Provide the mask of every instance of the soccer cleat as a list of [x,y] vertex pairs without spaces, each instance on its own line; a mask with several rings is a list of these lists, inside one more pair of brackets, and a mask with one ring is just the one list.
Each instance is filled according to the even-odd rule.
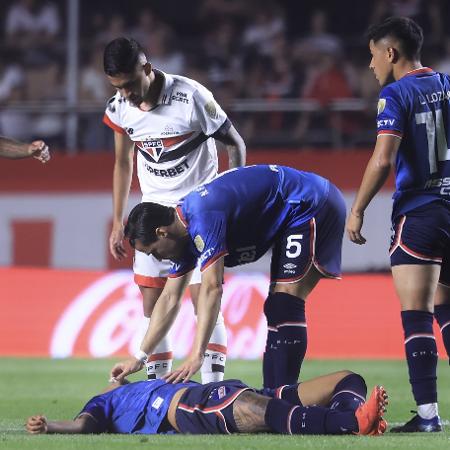
[[[439,416],[438,415],[430,419],[425,419],[416,414],[412,419],[403,425],[391,428],[390,432],[397,433],[402,433],[425,432],[438,432],[442,431],[442,424]],[[412,413],[416,413],[416,411],[411,411]]]
[[373,389],[369,398],[366,402],[359,406],[355,412],[355,416],[358,423],[359,431],[354,434],[363,435],[371,435],[375,436],[383,434],[386,430],[387,426],[387,422],[383,419],[382,415],[386,410],[386,406],[388,403],[388,398],[386,390],[381,386],[375,386]]

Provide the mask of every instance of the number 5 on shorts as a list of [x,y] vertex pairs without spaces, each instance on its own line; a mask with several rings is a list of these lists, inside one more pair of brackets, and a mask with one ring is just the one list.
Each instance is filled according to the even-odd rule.
[[302,249],[302,245],[299,241],[303,239],[303,234],[295,234],[287,237],[286,253],[286,257],[290,258],[294,258],[298,257],[301,253]]

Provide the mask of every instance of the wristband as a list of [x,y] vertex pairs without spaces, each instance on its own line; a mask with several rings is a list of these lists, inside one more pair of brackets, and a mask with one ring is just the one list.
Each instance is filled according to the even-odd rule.
[[148,354],[141,350],[138,350],[134,355],[135,358],[140,361],[144,364],[146,364],[148,361]]

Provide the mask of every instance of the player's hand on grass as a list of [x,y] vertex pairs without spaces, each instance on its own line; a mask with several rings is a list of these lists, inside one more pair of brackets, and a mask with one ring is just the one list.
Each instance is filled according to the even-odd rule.
[[365,244],[366,240],[361,234],[361,230],[363,225],[364,216],[363,213],[356,213],[351,210],[349,216],[347,220],[346,229],[349,239],[353,242],[360,245]]
[[28,153],[35,158],[44,163],[48,162],[50,159],[50,154],[48,146],[46,145],[44,141],[40,140],[36,141],[33,141],[28,147]]
[[133,373],[137,372],[143,368],[143,362],[133,357],[127,360],[118,363],[114,365],[110,373],[110,379],[117,382],[121,383],[126,376]]
[[122,224],[113,225],[109,240],[109,245],[110,251],[112,255],[115,259],[119,261],[128,256],[123,244],[124,234],[124,228]]
[[163,377],[168,383],[188,382],[195,373],[201,368],[203,361],[203,357],[196,356],[190,355],[180,367]]
[[33,434],[38,434],[47,433],[48,429],[48,426],[46,417],[42,415],[36,415],[28,418],[25,426],[28,433]]

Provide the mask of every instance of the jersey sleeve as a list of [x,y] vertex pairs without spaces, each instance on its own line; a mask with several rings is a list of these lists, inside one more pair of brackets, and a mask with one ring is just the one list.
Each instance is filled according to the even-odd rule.
[[210,136],[217,132],[227,121],[227,116],[226,114],[214,98],[211,92],[199,84],[198,89],[194,92],[193,97],[194,104],[193,113],[193,117],[194,122],[198,122],[204,134]]
[[209,266],[221,257],[228,254],[226,243],[226,217],[222,212],[210,211],[207,213],[199,214],[196,226],[192,229],[190,234],[193,239],[194,244],[199,253],[200,268],[202,272]]
[[401,139],[403,135],[404,129],[405,111],[398,93],[392,86],[387,86],[381,91],[377,109],[377,135],[392,135]]
[[107,431],[108,425],[107,415],[106,411],[107,405],[106,399],[104,395],[99,395],[89,400],[80,412],[76,417],[77,418],[85,414],[90,415],[97,423],[96,431],[100,433]]
[[126,132],[121,125],[120,115],[119,113],[120,99],[117,94],[108,100],[107,105],[103,119],[103,123],[105,124],[113,130],[121,134],[126,134]]
[[193,254],[191,259],[179,264],[174,264],[171,272],[168,276],[172,278],[181,276],[194,268],[198,260],[202,272],[208,267],[220,258],[228,254],[226,243],[226,216],[221,212],[210,212],[202,214],[196,214],[195,223],[190,222],[190,235],[193,241],[197,254]]

